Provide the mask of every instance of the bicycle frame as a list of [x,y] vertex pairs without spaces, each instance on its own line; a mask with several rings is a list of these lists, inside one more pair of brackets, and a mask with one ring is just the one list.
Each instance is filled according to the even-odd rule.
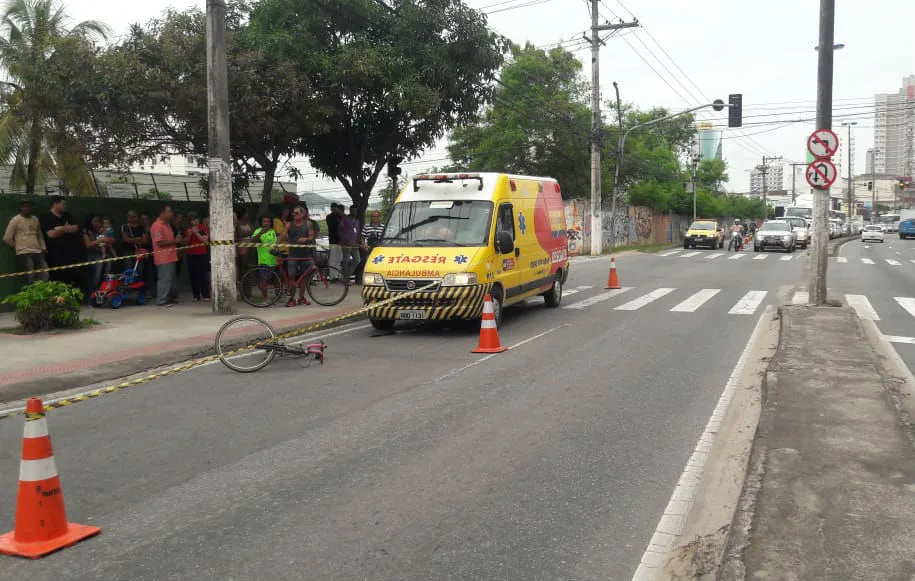
[[[278,266],[280,270],[280,276],[285,289],[301,288],[312,272],[317,271],[320,278],[323,283],[328,282],[323,272],[318,266],[315,258],[294,258],[283,256],[278,256]],[[293,285],[292,279],[289,275],[286,267],[286,263],[292,261],[303,261],[311,263],[294,281]]]

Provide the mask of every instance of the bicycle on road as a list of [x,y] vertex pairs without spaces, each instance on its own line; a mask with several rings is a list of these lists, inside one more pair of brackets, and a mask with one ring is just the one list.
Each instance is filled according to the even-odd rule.
[[[248,304],[255,307],[267,307],[276,303],[281,297],[292,293],[303,284],[310,299],[321,306],[334,306],[343,301],[349,291],[349,281],[338,268],[327,266],[319,267],[314,258],[295,258],[278,256],[278,267],[258,266],[245,273],[240,285],[242,298]],[[303,273],[294,279],[287,273],[287,264],[291,261],[304,261],[309,263]]]
[[226,366],[236,372],[245,373],[255,372],[267,366],[277,355],[308,359],[307,368],[314,360],[324,364],[326,345],[322,340],[300,346],[285,343],[279,339],[276,331],[269,323],[259,318],[247,315],[232,318],[222,325],[216,336],[215,347],[220,361]]

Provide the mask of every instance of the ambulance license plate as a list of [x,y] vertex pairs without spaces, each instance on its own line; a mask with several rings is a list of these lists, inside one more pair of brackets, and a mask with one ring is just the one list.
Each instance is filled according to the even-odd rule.
[[398,318],[401,320],[422,320],[426,318],[426,312],[423,310],[403,310],[398,312]]

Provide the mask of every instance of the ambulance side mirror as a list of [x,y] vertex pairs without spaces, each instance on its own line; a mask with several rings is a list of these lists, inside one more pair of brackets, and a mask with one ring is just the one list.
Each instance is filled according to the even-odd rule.
[[508,254],[514,251],[514,246],[513,239],[510,233],[505,231],[500,231],[497,235],[497,250],[503,254]]

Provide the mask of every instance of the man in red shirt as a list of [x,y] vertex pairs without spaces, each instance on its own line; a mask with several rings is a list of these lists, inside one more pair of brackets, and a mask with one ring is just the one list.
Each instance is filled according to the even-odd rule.
[[177,303],[177,267],[178,257],[177,246],[182,243],[183,239],[180,233],[176,236],[171,225],[173,215],[171,207],[166,205],[160,213],[157,219],[150,228],[151,239],[153,246],[153,259],[156,266],[157,280],[157,305],[169,307]]

